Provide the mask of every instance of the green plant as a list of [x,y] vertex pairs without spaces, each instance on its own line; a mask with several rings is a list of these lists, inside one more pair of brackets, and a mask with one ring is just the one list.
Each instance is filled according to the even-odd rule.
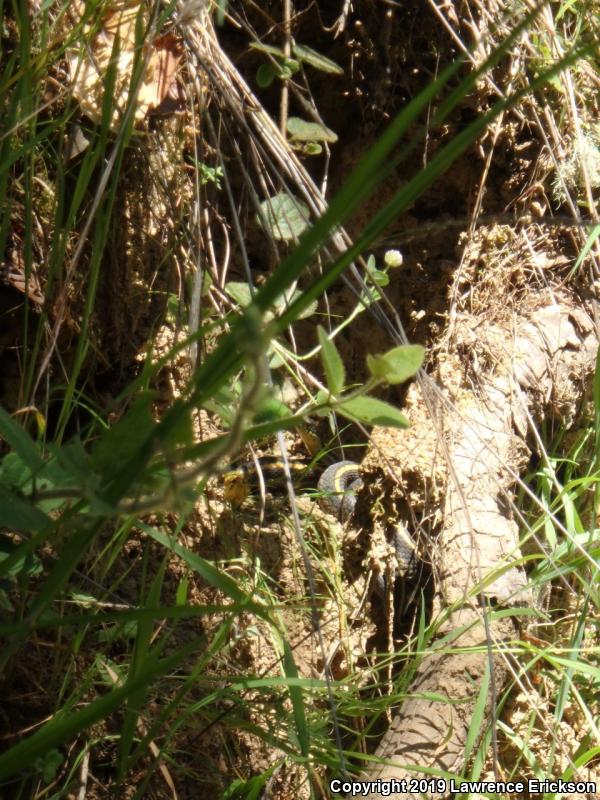
[[[403,414],[369,393],[381,385],[402,382],[415,373],[423,360],[422,348],[398,347],[368,360],[369,381],[363,388],[348,387],[344,365],[333,341],[336,331],[319,330],[319,344],[326,384],[306,407],[293,412],[275,396],[268,382],[267,358],[276,355],[289,364],[290,354],[279,340],[290,324],[312,313],[325,290],[376,240],[389,223],[434,182],[501,112],[520,101],[524,89],[498,102],[489,112],[463,129],[377,214],[350,248],[335,260],[323,256],[323,271],[316,277],[309,269],[334,230],[374,191],[391,168],[413,153],[414,142],[398,150],[398,143],[451,82],[457,83],[431,117],[432,126],[446,119],[485,72],[497,63],[528,24],[528,20],[476,71],[458,80],[462,63],[454,64],[397,116],[320,218],[308,224],[309,211],[278,193],[262,203],[263,217],[274,238],[297,243],[261,287],[224,286],[237,306],[218,324],[210,320],[156,361],[149,352],[142,374],[121,392],[121,418],[111,422],[100,416],[70,439],[66,433],[83,401],[80,394],[101,270],[127,149],[135,140],[131,113],[126,112],[117,134],[111,135],[113,71],[108,70],[102,118],[78,167],[67,166],[52,150],[65,134],[73,109],[70,104],[46,123],[39,74],[70,45],[87,44],[83,23],[55,51],[30,48],[30,20],[16,13],[19,47],[5,60],[0,97],[8,111],[0,161],[0,179],[9,199],[0,228],[2,245],[8,240],[17,204],[24,214],[25,273],[33,267],[35,171],[46,170],[53,175],[51,239],[48,256],[47,296],[87,258],[87,292],[80,317],[77,344],[51,440],[31,437],[6,411],[0,411],[0,433],[10,451],[3,459],[0,475],[0,524],[11,532],[0,566],[5,612],[0,632],[9,641],[0,658],[8,673],[37,635],[53,636],[57,646],[50,677],[62,687],[52,699],[47,722],[0,755],[0,778],[14,778],[26,763],[22,786],[39,773],[48,783],[58,775],[63,761],[56,749],[87,735],[101,722],[114,721],[100,734],[106,747],[116,735],[116,780],[123,782],[161,736],[167,764],[170,745],[181,726],[197,724],[207,731],[228,713],[242,729],[250,729],[318,781],[314,762],[338,771],[348,759],[321,709],[328,704],[347,720],[359,719],[364,710],[360,682],[353,676],[339,683],[299,677],[289,631],[265,571],[248,557],[213,563],[177,539],[211,475],[243,445],[299,425],[310,413],[339,414],[354,422],[405,426]],[[157,421],[151,386],[165,364],[206,335],[212,347],[192,373],[182,393]],[[252,640],[257,630],[272,641],[279,658],[264,675],[221,676],[214,668],[241,639]],[[23,397],[34,396],[53,349],[43,350],[43,324],[32,337],[26,315]],[[134,598],[122,603],[131,567],[122,567],[123,551],[134,529],[145,542],[134,562],[139,576]],[[226,431],[195,444],[192,425],[196,413],[217,410]],[[368,260],[369,287],[356,311],[373,302],[388,276]],[[270,777],[271,767],[254,779],[232,783],[227,792],[253,797]],[[213,591],[214,603],[192,603],[188,590],[192,578]],[[295,47],[295,60],[323,69],[324,59],[306,48]],[[268,713],[259,723],[249,714],[255,697],[276,714],[277,727]],[[183,570],[174,593],[169,591],[166,568],[172,559]],[[539,74],[538,87],[578,56],[576,52]],[[277,77],[288,78],[289,59],[269,50],[277,63]],[[87,640],[97,648],[96,657],[79,666],[78,659]],[[136,83],[143,65],[138,53],[128,109],[134,108]],[[163,694],[168,699],[158,712],[149,711],[149,697]],[[200,169],[200,177],[216,184],[221,175]],[[429,634],[423,622],[417,643],[424,647]],[[78,575],[82,562],[91,567],[89,576]],[[146,32],[140,29],[136,42],[139,52]],[[8,192],[9,178],[17,171],[19,179]],[[159,518],[151,523],[141,518],[152,511]],[[126,649],[118,664],[113,647]],[[199,619],[207,630],[188,630]],[[45,310],[42,321],[52,327],[54,321]]]

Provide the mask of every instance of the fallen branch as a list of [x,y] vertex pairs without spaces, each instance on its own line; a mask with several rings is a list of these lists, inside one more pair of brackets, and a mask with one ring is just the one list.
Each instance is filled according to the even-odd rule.
[[[368,778],[409,780],[424,769],[460,774],[465,766],[465,749],[475,707],[482,692],[486,695],[483,733],[493,719],[497,699],[510,674],[508,657],[503,653],[515,635],[514,621],[509,617],[500,618],[492,612],[499,606],[516,608],[532,603],[520,557],[518,528],[509,511],[516,478],[530,457],[525,439],[529,420],[539,420],[541,411],[564,398],[581,396],[581,388],[593,372],[597,340],[591,320],[580,310],[563,302],[539,308],[514,325],[515,333],[495,327],[477,333],[494,343],[495,364],[492,376],[481,376],[476,390],[462,390],[454,399],[455,414],[445,416],[447,459],[450,467],[446,490],[443,527],[436,545],[436,610],[449,610],[438,637],[452,637],[423,658],[407,699],[392,721],[375,754],[387,762],[368,769]],[[456,332],[459,340],[473,330],[467,323]],[[406,797],[445,797],[445,792],[422,795],[409,793]],[[408,454],[398,453],[399,465]],[[412,439],[419,436],[419,430],[412,430]],[[446,699],[431,699],[434,694]]]

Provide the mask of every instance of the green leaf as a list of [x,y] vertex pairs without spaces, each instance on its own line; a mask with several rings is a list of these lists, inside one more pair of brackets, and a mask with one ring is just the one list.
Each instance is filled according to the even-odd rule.
[[321,145],[316,142],[308,142],[302,146],[301,150],[304,154],[309,155],[317,155],[321,154],[323,149]]
[[290,135],[292,141],[309,142],[317,142],[324,141],[332,143],[337,142],[338,138],[336,133],[320,123],[307,121],[293,116],[288,118],[287,125],[287,130]]
[[0,483],[9,488],[23,490],[26,485],[31,481],[32,475],[31,469],[22,458],[22,457],[15,452],[10,452],[4,458],[0,466]]
[[[366,272],[371,282],[376,286],[383,287],[389,285],[389,278],[386,272],[377,268],[377,263],[374,255],[371,254],[368,259],[365,266]],[[372,287],[368,288],[372,291]],[[378,295],[377,299],[379,299]]]
[[253,418],[253,424],[259,424],[285,418],[291,416],[292,412],[282,401],[272,396],[269,396],[262,400]]
[[43,466],[43,461],[34,442],[23,428],[15,422],[5,409],[0,406],[0,435],[21,458],[25,462],[32,472],[35,472]]
[[281,48],[274,46],[261,43],[255,41],[250,44],[250,48],[264,53],[276,60],[276,64],[272,60],[259,66],[256,73],[256,78],[258,85],[262,88],[266,88],[277,78],[284,80],[291,78],[295,73],[299,71],[301,65],[298,60],[287,57]]
[[361,292],[360,299],[361,304],[366,308],[377,302],[381,299],[381,293],[376,287],[374,283],[373,285],[369,285],[366,289]]
[[374,425],[383,427],[406,428],[410,426],[406,417],[395,407],[385,402],[369,396],[363,396],[344,401],[336,407],[336,411],[352,421],[370,425]]
[[29,532],[41,530],[47,526],[52,528],[52,520],[34,506],[14,493],[8,491],[4,487],[0,486],[0,525]]
[[215,16],[216,22],[219,27],[223,27],[225,20],[225,13],[227,9],[228,4],[228,0],[216,0],[216,12]]
[[280,193],[262,202],[260,206],[261,211],[259,217],[259,221],[263,226],[275,239],[287,241],[296,239],[308,228],[309,210],[305,204],[287,193]]
[[316,395],[315,402],[318,407],[314,412],[317,417],[322,418],[326,418],[332,416],[331,401],[331,395],[323,390],[319,390]]
[[35,759],[33,766],[36,771],[42,774],[43,780],[45,784],[51,783],[55,778],[61,765],[64,761],[63,755],[59,752],[57,748],[53,748],[41,757]]
[[424,361],[425,349],[420,345],[403,345],[392,349],[384,354],[375,356],[367,355],[367,365],[370,372],[373,377],[388,384],[399,384],[416,374]]
[[[44,465],[43,469],[37,475],[35,481],[36,489],[43,492],[51,489],[73,487],[80,488],[83,484],[70,472],[61,465],[56,457],[51,457]],[[64,505],[64,498],[57,497],[48,499],[38,500],[37,507],[41,510],[48,513]],[[26,488],[22,486],[22,490],[27,493],[32,489],[32,482],[30,482]]]
[[[221,180],[223,177],[223,170],[221,166],[212,167],[207,164],[202,162],[198,162],[198,175],[202,186],[206,185],[210,183],[214,184],[216,188],[221,189]],[[203,294],[206,294],[212,280],[210,273],[205,273],[203,289]],[[178,305],[179,303],[179,299],[177,299]]]
[[256,800],[265,795],[264,790],[265,786],[271,778],[274,772],[280,769],[281,764],[277,761],[266,770],[260,774],[247,779],[238,778],[234,779],[221,795],[222,800]]
[[225,290],[230,297],[243,308],[249,305],[252,299],[252,292],[250,287],[247,282],[230,281],[225,284]]
[[[152,395],[148,392],[139,395],[124,416],[102,437],[93,450],[92,459],[93,464],[104,474],[112,474],[115,470],[115,465],[124,464],[135,455],[154,428],[154,421],[152,415]],[[88,465],[83,465],[84,472],[88,471]]]
[[256,74],[256,79],[257,83],[260,88],[266,88],[278,77],[279,71],[271,62],[259,65]]
[[258,41],[254,41],[250,43],[250,48],[267,54],[279,59],[285,59],[285,54],[282,49],[276,46],[265,44]]
[[286,80],[290,78],[299,70],[300,66],[299,62],[295,60],[291,59],[286,59],[284,63],[279,67],[278,76],[281,80]]
[[267,352],[268,359],[269,369],[273,370],[278,369],[285,363],[284,359],[281,354],[274,349],[271,344]]
[[[297,282],[295,282],[274,302],[273,307],[274,311],[278,314],[282,313],[286,309],[299,298],[302,294],[301,290],[297,289]],[[314,301],[298,315],[297,319],[304,319],[313,315],[318,307],[318,301]]]
[[105,643],[112,644],[118,641],[125,642],[131,642],[136,640],[138,628],[138,622],[131,620],[121,624],[104,627],[96,631],[95,636],[96,641],[100,643]]
[[276,299],[272,306],[276,313],[280,313],[287,308],[290,304],[296,300],[300,292],[297,288],[297,281],[294,281],[282,294],[281,296]]
[[[8,577],[13,578],[22,575],[34,576],[40,574],[43,568],[40,560],[35,554],[23,552],[16,561],[14,559],[11,567],[3,573]],[[11,555],[17,551],[18,546],[14,540],[9,536],[5,534],[0,534],[0,562],[4,561]]]
[[390,280],[388,275],[383,271],[378,269],[374,269],[369,275],[374,284],[380,287],[384,287],[389,285]]
[[301,61],[321,71],[332,74],[343,75],[344,71],[339,65],[308,46],[295,44],[292,48],[293,54]]
[[489,696],[490,672],[489,661],[486,665],[485,671],[472,715],[466,741],[464,746],[465,760],[469,761],[474,748],[480,740],[480,733],[486,726],[486,706]]
[[224,386],[215,391],[212,398],[203,404],[203,408],[218,415],[226,427],[231,426],[236,415],[236,410],[240,403],[241,391],[240,383],[236,381],[232,387]]
[[[66,476],[68,484],[77,486],[96,487],[99,481],[92,465],[90,456],[79,438],[75,437],[65,445],[60,446],[50,442],[47,447],[52,457],[53,464],[58,468],[58,473]],[[109,465],[109,469],[114,469],[114,460]]]
[[318,326],[318,336],[321,349],[321,356],[326,379],[327,386],[332,395],[337,396],[343,391],[346,378],[344,365],[338,351],[333,342],[329,339],[325,330],[320,326]]
[[180,580],[176,591],[175,602],[176,606],[185,606],[187,602],[189,591],[189,581],[187,576],[183,576]]

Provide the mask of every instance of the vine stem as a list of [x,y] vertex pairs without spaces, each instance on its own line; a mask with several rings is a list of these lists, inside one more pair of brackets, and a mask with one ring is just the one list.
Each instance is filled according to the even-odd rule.
[[[283,33],[284,37],[283,46],[283,51],[286,59],[290,59],[292,50],[291,45],[291,0],[283,0]],[[286,135],[289,106],[289,92],[288,79],[282,80],[282,86],[280,104],[280,129],[282,137],[286,140]]]

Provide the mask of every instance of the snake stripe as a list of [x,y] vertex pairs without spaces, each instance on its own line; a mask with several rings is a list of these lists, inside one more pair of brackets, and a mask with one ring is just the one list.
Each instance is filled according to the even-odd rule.
[[349,518],[354,510],[356,503],[356,492],[360,490],[363,484],[358,465],[351,461],[341,461],[328,467],[322,474],[317,486],[322,494],[320,501],[323,508],[337,517],[343,522]]

